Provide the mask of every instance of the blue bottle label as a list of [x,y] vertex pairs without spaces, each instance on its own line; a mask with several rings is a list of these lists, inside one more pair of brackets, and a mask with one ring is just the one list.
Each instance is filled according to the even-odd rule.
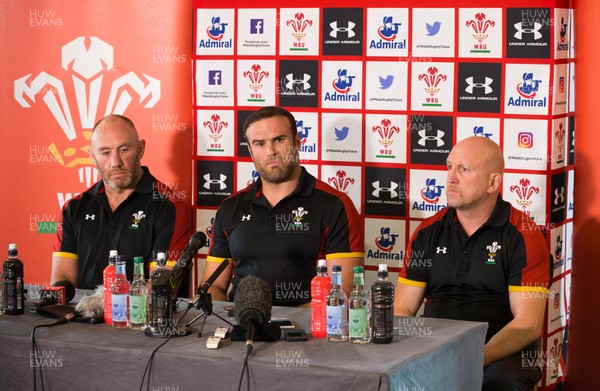
[[343,311],[345,311],[345,306],[331,306],[327,305],[327,334],[334,334],[339,335],[343,334],[344,328],[344,324]]
[[111,294],[112,304],[112,322],[127,322],[128,318],[128,295],[122,294]]

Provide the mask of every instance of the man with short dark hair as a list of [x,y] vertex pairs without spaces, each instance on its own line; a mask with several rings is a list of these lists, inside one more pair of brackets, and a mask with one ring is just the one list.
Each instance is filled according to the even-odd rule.
[[143,256],[148,262],[159,252],[166,252],[169,258],[179,256],[191,236],[191,217],[189,207],[169,191],[167,187],[152,176],[147,167],[142,167],[141,162],[145,149],[145,141],[139,139],[137,131],[131,120],[121,115],[109,115],[98,121],[92,131],[90,155],[103,179],[83,193],[74,197],[64,206],[62,214],[62,230],[58,231],[53,253],[51,283],[65,279],[82,289],[92,289],[103,283],[102,273],[107,264],[110,250],[117,250],[128,262],[127,273],[130,280],[133,272],[133,256]]
[[[215,300],[233,300],[235,289],[242,278],[248,275],[260,277],[270,285],[273,296],[273,305],[301,305],[310,302],[310,281],[315,276],[317,259],[326,259],[330,270],[332,265],[341,265],[343,273],[343,288],[349,295],[352,285],[352,272],[354,266],[363,264],[364,248],[364,235],[361,221],[355,207],[349,197],[309,174],[299,163],[300,140],[293,115],[288,111],[279,107],[263,107],[247,118],[243,128],[249,151],[260,178],[255,183],[224,200],[216,214],[213,230],[213,236],[202,280],[206,280],[223,260],[228,259],[230,264],[212,286],[210,290]],[[233,288],[229,295],[226,295],[231,281]]]
[[536,343],[542,334],[551,268],[548,248],[542,232],[525,228],[535,225],[529,217],[500,198],[504,165],[503,155],[499,146],[487,138],[471,137],[458,143],[452,150],[447,159],[448,174],[446,188],[448,207],[422,222],[413,234],[407,248],[404,266],[400,271],[394,306],[396,316],[414,316],[425,298],[424,316],[487,322],[489,326],[483,351],[484,361],[484,375],[483,390],[526,390],[538,381],[541,374],[539,368],[523,366],[522,354],[535,357]]

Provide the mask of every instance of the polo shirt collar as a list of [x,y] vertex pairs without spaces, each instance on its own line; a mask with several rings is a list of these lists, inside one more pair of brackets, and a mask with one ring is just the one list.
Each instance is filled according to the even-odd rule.
[[[292,195],[297,196],[309,196],[313,192],[315,185],[316,178],[306,171],[306,169],[301,165],[301,173],[298,184],[292,193]],[[262,178],[258,177],[260,178],[253,184],[248,192],[244,196],[244,200],[256,200],[260,198],[262,194]]]

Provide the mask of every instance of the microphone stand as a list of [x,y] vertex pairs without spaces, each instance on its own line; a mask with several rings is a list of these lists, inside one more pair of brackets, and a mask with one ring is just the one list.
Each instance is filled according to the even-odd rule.
[[199,332],[198,333],[198,337],[201,337],[205,324],[208,315],[213,315],[220,319],[234,328],[234,325],[226,319],[215,313],[213,311],[212,295],[210,293],[202,291],[199,292],[200,298],[196,306],[197,311],[198,309],[203,311],[189,322],[183,326],[188,328],[199,319],[203,318],[202,324]]

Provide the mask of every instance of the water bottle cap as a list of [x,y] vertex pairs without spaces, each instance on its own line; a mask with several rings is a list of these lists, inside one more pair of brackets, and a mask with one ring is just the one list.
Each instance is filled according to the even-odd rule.
[[353,268],[353,272],[356,273],[363,273],[363,267],[361,266],[354,266]]
[[109,257],[116,257],[118,254],[118,250],[110,250],[109,253]]
[[166,254],[163,252],[158,252],[157,255],[157,260],[166,260]]
[[380,264],[379,263],[378,271],[386,271],[387,273],[387,264],[382,264],[384,263]]
[[140,256],[135,256],[133,261],[135,262],[133,263],[144,263],[144,258]]
[[341,272],[342,270],[342,266],[340,265],[333,265],[332,267],[332,271],[335,272]]
[[319,259],[318,261],[318,265],[316,266],[321,267],[326,267],[327,265],[327,263],[325,259]]
[[16,243],[12,243],[10,244],[9,245],[9,251],[12,250],[17,250],[17,245]]

